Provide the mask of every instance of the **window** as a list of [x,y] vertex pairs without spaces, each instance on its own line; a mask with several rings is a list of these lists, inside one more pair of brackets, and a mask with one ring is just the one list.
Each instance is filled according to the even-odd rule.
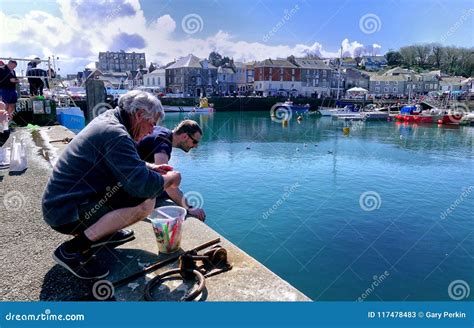
[[394,81],[394,85],[398,85],[398,81]]
[[158,85],[161,85],[160,77],[158,77]]
[[393,88],[393,92],[398,93],[398,88]]
[[316,83],[316,80],[315,79],[311,80],[314,82],[312,83],[313,85],[311,86],[315,87]]
[[295,81],[295,77],[293,75],[292,77],[292,81]]
[[325,70],[321,71],[324,73],[322,74],[324,78],[327,77],[327,71]]
[[375,87],[375,91],[376,93],[380,92],[380,88],[379,87]]
[[385,87],[384,90],[385,93],[389,92],[389,88]]
[[155,78],[152,78],[152,85],[155,85]]
[[281,89],[283,89],[283,83],[281,83],[280,86]]
[[385,85],[389,85],[389,81],[385,81]]
[[296,74],[295,73],[295,69],[292,69],[292,75]]
[[380,81],[375,81],[376,83],[374,84],[379,85],[380,85]]
[[269,84],[269,89],[273,88],[272,87],[272,84],[270,82]]

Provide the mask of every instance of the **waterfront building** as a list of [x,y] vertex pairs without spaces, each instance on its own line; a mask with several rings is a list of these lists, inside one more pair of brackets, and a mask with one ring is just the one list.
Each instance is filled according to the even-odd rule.
[[217,94],[226,96],[234,94],[237,90],[236,73],[233,68],[232,64],[226,64],[221,66],[217,70]]
[[373,75],[370,77],[369,92],[370,95],[379,96],[386,96],[390,95],[394,96],[401,97],[405,95],[406,85],[407,78],[403,75]]
[[210,95],[215,92],[217,84],[217,68],[210,63],[206,58],[202,60],[191,54],[181,58],[165,68],[167,90],[172,93],[181,94],[184,96],[195,97]]
[[237,92],[240,94],[246,94],[247,90],[247,85],[246,72],[247,68],[245,64],[242,62],[233,62],[233,65],[235,73],[235,82],[237,85]]
[[252,62],[245,63],[245,67],[246,71],[245,72],[246,90],[247,94],[252,93],[254,90],[254,66],[256,62],[254,61]]
[[307,97],[315,95],[329,96],[331,88],[331,81],[333,77],[333,70],[320,59],[296,58],[295,57],[294,62],[301,70],[301,94]]
[[166,74],[165,69],[161,68],[157,68],[159,69],[154,69],[152,72],[144,74],[143,77],[143,86],[149,88],[163,90],[166,88]]
[[254,67],[254,89],[257,94],[264,96],[282,96],[286,97],[291,96],[296,96],[301,94],[301,70],[299,67],[287,60],[277,59],[274,60],[270,59],[266,59],[266,60],[256,63]]
[[146,67],[145,53],[137,53],[133,52],[131,53],[125,52],[122,50],[118,52],[100,52],[99,55],[98,69],[99,69],[103,72],[124,72],[137,70],[142,69]]

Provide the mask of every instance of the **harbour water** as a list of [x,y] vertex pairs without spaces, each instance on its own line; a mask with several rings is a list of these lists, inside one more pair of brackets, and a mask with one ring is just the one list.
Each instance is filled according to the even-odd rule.
[[[360,122],[351,126],[349,135],[345,136],[342,130],[344,123],[325,118],[307,116],[299,123],[293,118],[286,127],[280,122],[272,120],[268,112],[243,112],[239,113],[216,113],[209,115],[183,113],[168,114],[162,125],[172,128],[183,118],[196,119],[206,132],[199,147],[186,154],[177,149],[173,151],[171,164],[183,174],[182,188],[195,203],[203,205],[207,215],[207,224],[314,300],[456,300],[456,283],[466,290],[474,286],[474,128],[427,125],[420,126],[387,122]],[[474,300],[473,292],[464,300]]]

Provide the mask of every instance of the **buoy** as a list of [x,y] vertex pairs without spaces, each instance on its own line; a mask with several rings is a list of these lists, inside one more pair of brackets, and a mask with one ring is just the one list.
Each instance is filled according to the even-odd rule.
[[343,134],[345,135],[349,135],[350,131],[350,128],[348,127],[343,127]]

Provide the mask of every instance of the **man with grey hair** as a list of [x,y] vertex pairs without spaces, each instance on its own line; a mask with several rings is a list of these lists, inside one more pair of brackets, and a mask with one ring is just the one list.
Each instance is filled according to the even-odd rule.
[[147,163],[140,159],[136,148],[137,142],[153,131],[154,126],[165,115],[160,101],[151,94],[140,91],[132,91],[121,97],[117,108],[106,111],[90,122],[71,142],[58,159],[43,196],[43,214],[45,222],[58,232],[74,236],[74,238],[60,245],[54,252],[53,257],[56,262],[70,271],[76,276],[83,279],[99,279],[108,275],[108,269],[101,266],[92,255],[97,248],[104,245],[117,246],[134,239],[133,231],[123,229],[147,217],[154,208],[155,198],[167,188],[180,186],[181,174],[167,165],[158,165]]

